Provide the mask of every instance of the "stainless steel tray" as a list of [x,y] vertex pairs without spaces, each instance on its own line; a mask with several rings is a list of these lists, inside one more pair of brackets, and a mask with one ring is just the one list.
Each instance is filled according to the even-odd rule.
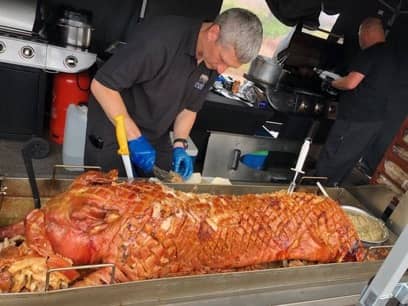
[[[328,264],[321,265],[285,268],[279,268],[254,271],[166,278],[84,288],[74,288],[43,293],[0,294],[0,305],[39,306],[48,305],[99,306],[140,305],[181,305],[185,306],[234,305],[279,305],[304,301],[318,301],[327,299],[332,300],[349,298],[348,303],[339,303],[335,305],[351,305],[355,304],[361,291],[380,266],[381,262]],[[320,305],[316,302],[309,305]]]
[[[298,267],[276,268],[253,271],[224,273],[204,275],[156,279],[85,288],[76,288],[38,293],[0,294],[0,305],[84,305],[88,306],[149,305],[177,304],[185,306],[190,305],[279,305],[298,302],[313,301],[313,305],[328,305],[335,300],[340,304],[355,304],[358,300],[359,294],[370,278],[375,275],[382,262],[375,262],[322,264]],[[31,192],[28,180],[24,178],[7,178],[2,182],[7,187],[6,204],[0,212],[0,216],[5,213],[15,217],[15,213],[21,205],[21,219],[27,209],[32,209]],[[219,194],[238,194],[271,192],[288,189],[286,185],[236,185],[228,186],[206,185],[167,184],[172,187],[183,191],[192,192]],[[37,182],[42,202],[66,189],[73,180],[63,179],[38,179]],[[347,203],[356,207],[365,208],[347,190],[340,188],[328,188],[327,191],[332,198],[343,204]],[[318,192],[315,187],[299,186],[298,191]],[[390,243],[394,242],[396,237],[391,231],[390,236]]]

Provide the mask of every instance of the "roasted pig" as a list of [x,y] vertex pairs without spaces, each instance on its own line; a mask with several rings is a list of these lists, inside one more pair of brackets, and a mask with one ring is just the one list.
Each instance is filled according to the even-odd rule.
[[[163,185],[146,181],[118,182],[116,171],[107,173],[89,172],[77,178],[68,190],[52,198],[43,208],[32,211],[23,222],[0,230],[0,239],[22,234],[25,238],[22,243],[11,243],[0,250],[0,292],[10,292],[43,290],[45,283],[45,271],[50,268],[89,264],[112,263],[116,266],[115,281],[122,282],[172,276],[233,271],[282,260],[302,260],[324,263],[354,259],[359,260],[359,238],[351,222],[337,203],[329,198],[306,193],[294,193],[290,196],[285,192],[239,195],[216,195],[188,193],[174,190]],[[51,273],[50,289],[109,283],[111,271],[106,267],[85,274],[74,271]]]

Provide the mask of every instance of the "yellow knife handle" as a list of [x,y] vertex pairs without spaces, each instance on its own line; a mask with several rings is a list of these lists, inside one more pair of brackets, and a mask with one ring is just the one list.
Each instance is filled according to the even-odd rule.
[[116,137],[119,145],[118,154],[123,155],[129,155],[129,153],[127,139],[124,121],[124,117],[123,115],[119,115],[114,118],[115,122]]

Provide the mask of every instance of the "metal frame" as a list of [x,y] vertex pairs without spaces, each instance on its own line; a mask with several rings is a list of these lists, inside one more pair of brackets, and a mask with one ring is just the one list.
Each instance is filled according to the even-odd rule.
[[359,305],[364,306],[385,306],[390,298],[394,296],[398,298],[403,305],[408,301],[408,292],[406,284],[397,286],[398,283],[408,268],[408,224],[399,237],[396,243],[382,265],[374,278],[369,285],[364,291],[359,301]]

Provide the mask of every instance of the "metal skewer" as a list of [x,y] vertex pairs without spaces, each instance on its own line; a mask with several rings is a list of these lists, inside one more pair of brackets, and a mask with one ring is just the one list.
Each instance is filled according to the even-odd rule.
[[296,187],[296,181],[299,174],[299,173],[303,174],[306,173],[302,170],[307,156],[309,151],[311,142],[311,138],[307,137],[309,138],[306,138],[304,144],[303,144],[295,167],[290,169],[295,172],[294,176],[291,183],[290,184],[287,192],[288,194],[292,194]]
[[316,132],[320,124],[320,122],[316,120],[315,120],[312,125],[304,142],[301,148],[295,168],[291,168],[291,170],[295,172],[292,181],[289,186],[287,192],[289,195],[292,194],[296,187],[296,181],[299,174],[304,174],[303,167],[310,149],[311,141],[312,143],[312,138]]
[[320,182],[316,182],[316,186],[317,185],[319,189],[322,193],[324,196],[329,198],[330,197],[326,190],[325,189]]

